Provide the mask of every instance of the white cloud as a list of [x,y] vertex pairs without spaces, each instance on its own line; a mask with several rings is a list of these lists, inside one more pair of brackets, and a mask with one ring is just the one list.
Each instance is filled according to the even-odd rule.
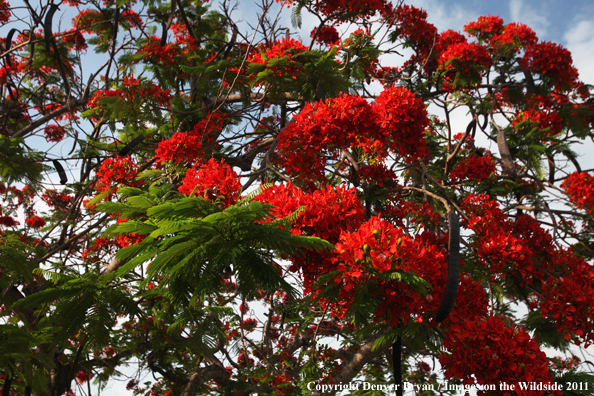
[[568,50],[571,51],[574,64],[579,72],[580,80],[586,83],[594,85],[594,36],[592,33],[594,30],[594,21],[588,20],[585,20],[572,24],[570,28],[564,35],[564,39]]
[[443,31],[451,29],[462,33],[464,25],[471,21],[477,20],[481,14],[471,7],[464,7],[460,5],[436,0],[420,0],[414,2],[412,5],[418,8],[421,8],[427,11],[428,17],[427,16],[428,21],[436,26],[439,31]]
[[541,39],[546,38],[548,28],[551,24],[546,15],[543,14],[543,8],[538,9],[525,4],[523,0],[510,0],[509,6],[512,19],[513,20],[508,22],[518,22],[523,23],[530,27],[537,35]]

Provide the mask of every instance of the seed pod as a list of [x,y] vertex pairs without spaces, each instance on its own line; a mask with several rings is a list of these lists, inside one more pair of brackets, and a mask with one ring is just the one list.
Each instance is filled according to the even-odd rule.
[[[12,43],[11,43],[14,33],[18,30],[14,28],[9,31],[9,32],[6,38],[5,48],[5,52],[9,51],[11,47]],[[10,56],[10,54],[6,54],[5,59],[7,66],[10,67],[12,66]]]
[[145,137],[143,135],[139,135],[132,140],[128,143],[127,142],[126,146],[121,149],[118,154],[120,157],[129,154],[132,150],[135,147],[143,141]]
[[59,9],[59,8],[56,4],[52,4],[46,15],[44,23],[45,43],[46,52],[49,53],[51,50],[52,42],[54,38],[52,30],[52,21],[55,11]]
[[448,279],[443,299],[438,310],[436,317],[436,321],[439,323],[447,318],[454,304],[458,288],[459,280],[459,273],[460,257],[459,253],[460,245],[460,233],[458,217],[454,211],[448,212],[449,226],[449,246],[448,269]]
[[470,134],[473,139],[475,138],[477,122],[476,119],[473,119],[468,125],[466,131],[467,134]]
[[52,162],[60,178],[60,182],[63,186],[64,185],[67,183],[68,179],[65,171],[62,165],[56,160],[52,160]]

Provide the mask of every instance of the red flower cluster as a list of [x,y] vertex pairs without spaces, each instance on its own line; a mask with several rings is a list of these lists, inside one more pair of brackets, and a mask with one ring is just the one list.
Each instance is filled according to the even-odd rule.
[[369,29],[360,28],[349,35],[349,37],[343,41],[342,45],[343,49],[347,49],[355,57],[364,65],[364,70],[371,74],[376,67],[378,61],[377,54],[372,52],[369,52],[368,49],[374,47],[373,39],[374,39]]
[[[324,25],[319,31],[315,39],[318,42],[329,46],[338,43],[340,39],[338,32],[333,26]],[[314,28],[309,36],[313,38],[318,28]]]
[[20,225],[21,224],[17,221],[11,216],[1,216],[0,214],[0,226],[6,227],[10,227],[12,228],[18,225]]
[[557,251],[548,233],[540,227],[539,223],[527,216],[512,223],[501,210],[496,202],[490,199],[488,195],[481,194],[479,195],[469,194],[461,206],[469,218],[468,227],[474,231],[476,237],[475,244],[480,262],[495,276],[505,278],[508,274],[513,276],[525,284],[531,284],[536,280],[543,280],[543,271],[549,268],[551,254]]
[[[520,382],[533,382],[552,383],[552,378],[548,369],[548,361],[545,353],[541,351],[536,340],[531,338],[523,327],[509,327],[506,323],[505,318],[494,316],[481,320],[468,320],[452,327],[443,345],[448,351],[441,354],[440,362],[445,369],[446,378],[458,378],[463,380],[465,384],[498,385],[501,381],[510,384],[516,384]],[[517,390],[517,395],[541,395],[545,392],[537,393],[526,391]],[[478,395],[485,395],[490,393],[479,390]]]
[[85,39],[80,30],[76,29],[77,28],[73,28],[63,33],[62,38],[62,42],[64,43],[73,50],[80,51],[86,51],[88,47]]
[[474,155],[469,157],[465,157],[460,160],[454,169],[450,172],[450,178],[455,181],[473,180],[474,181],[479,182],[491,176],[495,171],[495,165],[493,157],[492,159],[490,152],[486,155],[482,156]]
[[26,221],[25,221],[28,226],[37,229],[43,227],[46,223],[44,219],[36,215],[32,215],[34,216],[27,217]]
[[396,14],[396,19],[400,35],[404,37],[406,44],[414,49],[421,61],[423,61],[427,58],[436,39],[437,29],[433,24],[427,22],[427,11],[407,5],[398,7]]
[[565,191],[569,197],[570,201],[577,207],[586,211],[591,214],[594,214],[594,177],[588,173],[584,172],[574,172],[565,179],[561,186]]
[[143,47],[137,51],[137,54],[144,54],[145,59],[148,59],[156,63],[166,67],[170,66],[175,63],[175,57],[179,55],[179,49],[177,45],[173,44],[168,44],[164,46],[160,45],[161,39],[155,36],[150,36],[147,40]]
[[173,137],[170,138],[159,143],[158,147],[155,152],[155,157],[158,163],[161,163],[169,161],[174,161],[176,164],[182,161],[186,161],[192,163],[202,155],[202,148],[201,137],[187,133],[174,133]]
[[536,34],[526,25],[514,22],[504,26],[502,19],[497,16],[489,16],[480,16],[478,21],[468,23],[464,29],[469,35],[477,38],[480,43],[485,43],[496,50],[503,50],[504,52],[510,49],[517,52],[521,48],[536,44],[537,40]]
[[538,39],[534,31],[524,24],[514,22],[506,25],[504,31],[493,39],[493,46],[496,48],[505,48],[508,46],[512,48],[517,52],[521,49],[536,44]]
[[314,7],[316,10],[326,16],[330,16],[334,19],[345,19],[345,13],[351,21],[355,17],[361,17],[370,18],[379,12],[381,16],[387,18],[393,14],[393,8],[391,3],[384,0],[316,0]]
[[479,84],[482,78],[490,67],[492,62],[491,56],[485,47],[476,43],[460,42],[455,44],[450,45],[440,54],[439,63],[440,68],[446,72],[444,79],[444,88],[450,91],[462,87]]
[[[78,15],[72,20],[74,27],[84,33],[101,35],[100,34],[111,31],[112,27],[111,21],[109,19],[105,14],[97,10],[86,9],[80,11]],[[119,22],[122,27],[127,28],[142,26],[142,21],[139,15],[134,11],[129,9],[123,11],[120,15]]]
[[[272,42],[269,47],[263,46],[258,50],[253,52],[248,58],[248,62],[256,64],[263,64],[278,77],[290,75],[293,79],[297,79],[301,71],[299,61],[295,61],[291,57],[309,50],[301,42],[294,39],[284,39]],[[268,64],[273,59],[286,61],[277,66]],[[300,61],[307,62],[307,58]]]
[[294,212],[300,207],[304,206],[308,209],[292,224],[292,232],[299,235],[316,236],[327,240],[332,243],[337,242],[341,232],[355,230],[364,219],[364,210],[357,197],[357,192],[355,188],[347,189],[340,187],[333,188],[328,185],[310,193],[306,193],[289,183],[272,186],[265,190],[254,199],[276,206],[273,212],[275,218],[283,218]]
[[[543,285],[543,291],[538,306],[541,310],[543,317],[551,317],[558,330],[567,339],[575,338],[575,343],[579,345],[584,340],[586,348],[594,343],[594,268],[580,257],[576,257],[571,251],[562,251],[553,258],[552,266],[563,275],[559,277],[549,277]],[[532,309],[537,304],[533,303]]]
[[436,54],[436,58],[439,58],[439,54],[443,53],[450,46],[458,44],[462,44],[468,42],[465,36],[455,31],[451,30],[447,30],[439,34],[434,49],[434,53]]
[[[128,233],[130,234],[125,234],[119,235],[115,238],[115,242],[118,248],[123,248],[131,246],[137,244],[141,242],[146,238],[146,234]],[[128,219],[118,218],[117,223],[124,223],[128,221]]]
[[380,140],[386,139],[388,144],[389,149],[397,151],[400,155],[405,156],[407,163],[429,155],[424,137],[425,130],[429,125],[429,118],[422,99],[417,98],[415,94],[406,89],[401,87],[385,89],[376,100],[375,113],[376,121],[383,136],[379,137]]
[[465,25],[464,29],[469,35],[477,38],[481,43],[486,42],[488,43],[492,42],[493,37],[500,35],[504,29],[503,20],[498,16],[491,16],[490,14],[487,16],[480,16],[476,22],[471,22]]
[[183,161],[187,161],[191,164],[198,159],[202,162],[203,156],[203,144],[212,141],[212,134],[223,129],[227,116],[224,113],[216,112],[210,113],[202,120],[195,125],[193,129],[185,133],[176,133],[170,138],[160,142],[155,152],[155,157],[158,163],[162,163],[168,161],[174,161],[176,164]]
[[215,201],[220,198],[223,208],[235,204],[237,201],[241,187],[237,174],[222,159],[220,164],[212,158],[207,163],[202,165],[199,169],[195,167],[188,170],[182,184],[179,188],[179,192],[188,195],[201,196],[210,201]]
[[0,0],[0,26],[3,25],[8,22],[9,18],[11,17],[10,4],[5,0]]
[[385,186],[394,186],[398,185],[398,177],[396,173],[392,170],[387,168],[384,164],[376,164],[374,165],[365,165],[360,168],[358,172],[359,177],[363,180],[370,185],[376,185],[381,187]]
[[123,185],[135,187],[142,184],[142,182],[136,182],[135,178],[138,172],[138,166],[128,157],[121,157],[117,156],[114,158],[112,157],[104,160],[96,174],[98,180],[95,188],[100,192],[108,190],[112,185],[112,183],[116,184],[114,193],[118,188],[118,187]]
[[[289,183],[271,187],[262,192],[255,199],[275,206],[273,213],[275,218],[282,218],[294,213],[299,207],[306,206],[306,211],[291,225],[292,234],[320,237],[332,243],[337,243],[342,232],[356,230],[364,219],[364,209],[358,199],[355,187],[347,190],[346,188],[326,186],[307,194]],[[318,279],[319,275],[330,272],[336,266],[328,260],[332,254],[307,251],[307,258],[295,257],[291,258],[292,264],[291,271],[302,270],[306,292],[310,292],[313,282]]]
[[57,192],[56,190],[47,190],[42,194],[41,198],[50,208],[57,209],[62,212],[66,211],[68,206],[71,204],[73,197],[67,194]]
[[99,98],[104,97],[119,97],[130,103],[144,103],[148,100],[153,100],[157,103],[168,108],[170,100],[170,93],[164,90],[159,86],[150,81],[142,79],[135,79],[132,75],[130,78],[124,77],[122,81],[121,88],[114,90],[98,90],[89,102],[89,107],[95,107],[99,105]]
[[578,74],[577,70],[573,65],[570,51],[557,44],[549,42],[539,42],[541,43],[531,45],[527,48],[524,56],[521,61],[523,67],[532,71],[540,74],[544,77],[550,79],[553,85],[559,90],[564,91],[572,88],[578,86]]
[[387,315],[390,326],[396,326],[400,323],[406,323],[409,317],[438,309],[439,300],[422,296],[407,283],[384,276],[397,271],[417,274],[433,286],[433,294],[443,294],[447,272],[446,257],[443,247],[431,233],[424,233],[414,238],[408,235],[400,228],[395,228],[392,223],[381,219],[377,216],[362,224],[356,232],[349,233],[343,232],[337,245],[335,257],[330,259],[339,275],[333,281],[340,285],[339,297],[341,309],[348,309],[353,302],[359,287],[368,287],[370,283],[376,285],[380,292],[379,298],[382,302],[376,312],[376,318],[380,319]]
[[50,124],[52,125],[47,125],[44,130],[44,134],[47,141],[50,142],[59,142],[63,139],[65,134],[66,134],[66,130],[60,125],[54,124]]
[[[547,136],[554,136],[561,133],[562,125],[562,120],[558,113],[549,108],[550,109],[529,109],[516,115],[516,117],[512,122],[512,126],[516,127],[519,124],[526,121],[537,125],[540,130],[548,129]],[[526,132],[528,132],[532,129],[533,125],[530,125]]]
[[370,104],[360,96],[344,95],[311,105],[307,104],[279,136],[278,148],[283,162],[289,173],[305,175],[322,180],[327,159],[337,159],[343,150],[353,147],[361,147],[368,154],[385,158],[388,149],[397,151],[411,161],[428,155],[424,132],[429,123],[423,101],[407,90],[399,87],[385,90],[376,100],[375,106]]

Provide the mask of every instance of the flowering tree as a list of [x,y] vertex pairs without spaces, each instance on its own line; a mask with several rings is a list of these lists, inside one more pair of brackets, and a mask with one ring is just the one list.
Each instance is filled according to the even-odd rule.
[[[302,0],[280,4],[264,0],[248,28],[239,22],[231,5],[185,0],[70,0],[12,10],[7,0],[0,0],[1,45],[0,214],[0,382],[4,395],[91,394],[90,380],[102,386],[123,379],[132,395],[304,395],[335,394],[348,385],[349,394],[385,394],[389,391],[365,389],[360,383],[433,385],[441,383],[489,385],[503,383],[583,384],[579,393],[594,380],[578,358],[551,358],[542,351],[546,347],[566,351],[571,343],[584,348],[594,343],[594,191],[592,170],[582,169],[573,147],[593,136],[594,102],[590,87],[581,83],[568,51],[555,43],[540,41],[530,27],[486,15],[456,31],[438,32],[422,9],[384,1]],[[305,16],[317,20],[308,44],[295,34]],[[466,130],[455,130],[451,112],[466,112]],[[551,393],[517,389],[488,391],[500,395]],[[73,15],[71,28],[58,23],[62,14]],[[397,68],[391,61],[401,52],[409,55]],[[428,387],[427,394],[456,392]],[[526,307],[527,316],[513,312],[516,306]],[[289,13],[293,26],[282,25]]]

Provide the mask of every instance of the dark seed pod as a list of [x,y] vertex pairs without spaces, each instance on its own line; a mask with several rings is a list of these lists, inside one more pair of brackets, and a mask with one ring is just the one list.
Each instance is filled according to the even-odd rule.
[[59,8],[56,4],[52,4],[46,15],[44,23],[45,43],[46,53],[51,51],[52,42],[54,38],[52,28],[52,21],[55,11],[59,9]]
[[162,23],[162,35],[160,43],[161,48],[167,44],[167,31],[168,31],[166,23]]
[[[11,43],[14,33],[18,30],[14,28],[9,31],[9,32],[6,38],[5,48],[5,52],[9,51],[11,47],[12,43]],[[10,67],[12,66],[10,56],[10,54],[6,54],[5,58],[7,66]]]
[[475,138],[477,122],[476,119],[473,119],[468,125],[466,131],[467,134],[470,134],[473,139]]
[[134,147],[135,147],[143,141],[145,137],[143,135],[139,135],[132,140],[124,147],[119,151],[118,155],[120,156],[124,156],[130,153]]
[[60,178],[60,182],[63,186],[64,185],[66,184],[68,180],[65,170],[61,164],[56,160],[52,160],[52,162]]
[[448,212],[449,228],[449,246],[448,269],[448,279],[444,296],[437,313],[436,320],[439,323],[447,318],[454,304],[457,293],[459,281],[459,275],[460,257],[459,253],[460,247],[460,233],[458,217],[454,211]]

